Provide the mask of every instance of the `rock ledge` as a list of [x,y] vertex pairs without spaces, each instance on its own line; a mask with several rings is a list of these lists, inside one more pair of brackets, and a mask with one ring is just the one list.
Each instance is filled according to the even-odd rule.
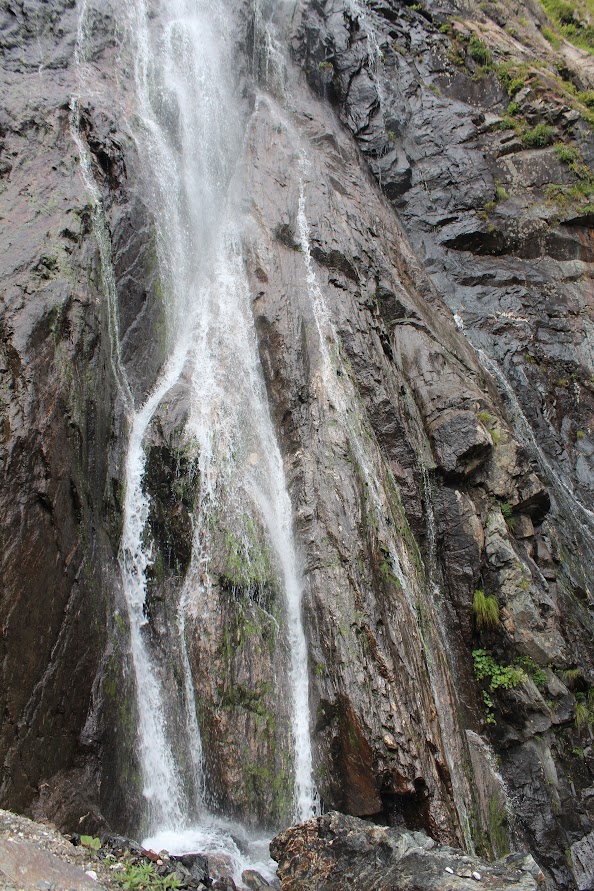
[[542,873],[531,855],[513,854],[491,864],[466,855],[462,851],[439,845],[422,832],[380,826],[335,812],[331,812],[284,831],[273,840],[270,847],[271,855],[277,862],[283,891],[414,891],[478,891],[482,888],[497,891],[533,891],[545,880]]

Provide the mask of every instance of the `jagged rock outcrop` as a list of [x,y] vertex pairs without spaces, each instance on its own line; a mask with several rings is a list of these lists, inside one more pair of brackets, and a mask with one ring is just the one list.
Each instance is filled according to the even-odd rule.
[[513,855],[491,864],[464,855],[461,851],[439,846],[423,833],[382,827],[336,813],[330,813],[287,830],[272,841],[270,851],[279,864],[282,891],[387,891],[394,888],[433,891],[440,889],[458,889],[468,891],[481,887],[492,889],[514,889],[531,891],[544,881],[544,876],[531,856]]
[[[275,11],[276,40],[291,47],[291,60],[280,66],[259,8],[237,4],[237,81],[245,130],[234,186],[241,194],[242,241],[261,366],[287,478],[303,575],[316,779],[324,806],[429,833],[438,841],[497,855],[528,844],[552,887],[586,889],[592,880],[594,668],[592,601],[592,454],[591,207],[586,203],[594,151],[587,113],[593,66],[566,42],[557,51],[546,41],[544,12],[531,0],[520,18],[508,5],[329,1]],[[155,199],[146,180],[132,86],[121,73],[131,60],[116,44],[126,27],[108,1],[93,2],[82,57],[76,6],[13,1],[0,14],[6,102],[1,119],[0,196],[4,230],[0,444],[3,471],[0,593],[3,802],[71,826],[81,818],[131,831],[142,792],[135,752],[136,711],[119,566],[125,452],[131,411],[148,397],[168,352],[167,277],[160,268]],[[293,774],[286,622],[280,570],[260,521],[239,498],[206,518],[200,514],[197,446],[192,431],[191,369],[187,368],[152,417],[145,444],[146,545],[151,554],[146,611],[152,644],[163,658],[163,684],[172,702],[180,695],[178,602],[183,595],[185,636],[203,738],[207,792],[214,808],[248,821],[278,826],[290,819]],[[167,11],[155,9],[151,27],[158,29]],[[256,449],[245,462],[263,462]]]

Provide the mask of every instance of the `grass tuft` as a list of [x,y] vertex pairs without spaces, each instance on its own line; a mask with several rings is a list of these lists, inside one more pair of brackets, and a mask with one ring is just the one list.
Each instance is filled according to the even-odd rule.
[[473,606],[473,611],[476,624],[478,629],[493,629],[499,627],[499,606],[496,598],[492,595],[486,595],[482,589],[478,589],[474,591]]

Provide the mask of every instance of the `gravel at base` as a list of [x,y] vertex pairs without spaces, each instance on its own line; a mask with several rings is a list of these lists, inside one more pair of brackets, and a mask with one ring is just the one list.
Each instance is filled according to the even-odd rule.
[[[105,864],[88,849],[74,846],[56,830],[47,825],[40,824],[8,811],[0,809],[0,839],[7,839],[27,841],[42,850],[53,854],[65,862],[77,866],[84,871],[92,870],[96,873],[98,883],[109,889],[121,889],[121,884],[114,880],[113,874]],[[2,874],[0,861],[0,891],[21,891],[21,886],[17,886]]]

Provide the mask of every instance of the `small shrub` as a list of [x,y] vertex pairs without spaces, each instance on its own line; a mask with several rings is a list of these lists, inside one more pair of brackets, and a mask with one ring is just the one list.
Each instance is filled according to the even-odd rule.
[[589,709],[585,702],[576,701],[575,710],[575,722],[578,729],[581,729],[590,723],[591,718]]
[[521,668],[517,668],[511,665],[503,666],[496,662],[494,658],[483,649],[477,649],[472,652],[475,676],[478,681],[488,680],[489,691],[494,691],[497,689],[513,689],[526,681],[527,675]]
[[575,695],[576,702],[575,707],[575,721],[577,729],[580,730],[587,726],[591,730],[594,726],[594,687],[586,693],[578,691]]
[[504,501],[499,504],[503,517],[506,522],[512,518],[513,512],[513,508],[508,502]]
[[508,104],[507,111],[507,115],[513,116],[519,113],[521,108],[518,102],[513,100]]
[[576,95],[577,99],[588,108],[594,108],[594,91],[590,90],[584,91],[578,91]]
[[554,146],[556,155],[560,160],[568,164],[572,164],[580,161],[581,157],[579,151],[573,146],[567,145],[563,143],[559,143]]
[[525,79],[521,77],[511,79],[507,88],[508,94],[513,97],[515,95],[524,87],[525,83]]
[[485,595],[483,589],[478,589],[474,591],[473,604],[473,612],[475,619],[476,625],[478,629],[493,629],[499,627],[499,606],[496,598],[492,595]]
[[491,52],[483,41],[474,35],[473,34],[468,45],[468,52],[472,59],[478,64],[484,67],[492,66],[493,57]]
[[492,211],[496,208],[497,202],[495,201],[490,201],[485,203],[483,208],[486,213],[488,213]]
[[540,148],[548,146],[553,142],[554,134],[554,129],[548,125],[542,123],[537,125],[532,129],[525,132],[522,137],[523,144],[529,148]]
[[529,656],[519,658],[518,663],[521,667],[532,680],[538,688],[542,688],[546,685],[548,678],[546,671],[541,667]]
[[502,185],[498,184],[496,186],[496,200],[498,201],[509,200],[509,195],[505,188]]

